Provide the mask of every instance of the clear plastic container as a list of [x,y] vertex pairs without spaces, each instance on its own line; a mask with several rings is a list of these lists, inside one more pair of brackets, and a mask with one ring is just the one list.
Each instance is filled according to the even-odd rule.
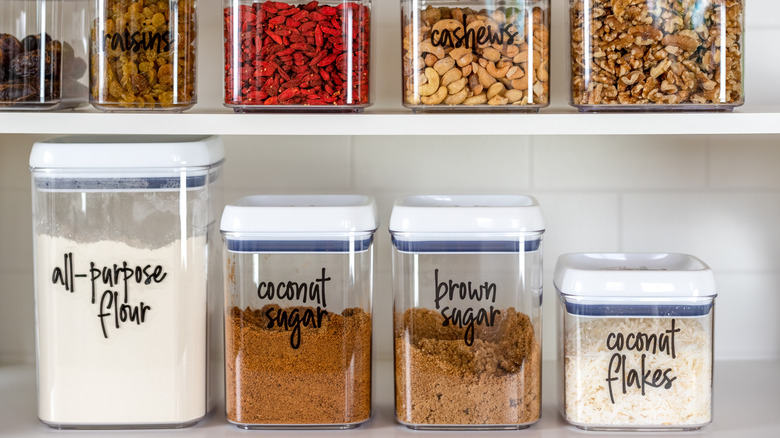
[[401,0],[402,16],[402,57],[403,105],[416,111],[448,110],[466,110],[537,111],[549,104],[550,50],[550,0]]
[[744,0],[657,1],[653,0],[569,0],[570,8],[568,16],[571,68],[569,77],[571,86],[570,104],[582,111],[617,110],[730,110],[744,103]]
[[140,1],[118,0],[93,0],[91,9],[90,70],[90,104],[103,111],[143,111],[150,110],[183,111],[192,107],[197,101],[196,66],[197,19],[196,14],[196,0],[148,0]]
[[221,226],[224,241],[225,297],[225,379],[227,420],[239,427],[249,429],[276,428],[319,428],[340,429],[353,428],[369,420],[371,413],[373,235],[377,226],[375,202],[369,197],[344,195],[300,196],[255,196],[243,198],[225,208]]
[[52,110],[76,107],[87,103],[87,67],[86,0],[4,0],[0,6],[0,94],[0,110]]
[[398,200],[393,208],[389,227],[393,245],[394,336],[395,360],[395,416],[397,421],[413,429],[520,429],[536,423],[540,419],[541,388],[542,239],[544,224],[540,208],[532,197],[508,196],[413,196]]
[[213,308],[208,302],[208,289],[221,283],[215,263],[208,264],[215,246],[219,174],[224,155],[221,141],[215,137],[138,137],[92,136],[62,138],[34,144],[30,159],[32,173],[37,371],[39,420],[54,428],[174,428],[192,425],[205,416],[208,409],[207,390],[207,329]]
[[562,382],[561,408],[564,419],[575,426],[588,430],[695,430],[712,422],[713,320],[716,289],[713,272],[700,259],[684,254],[562,254],[555,269],[554,282],[560,297],[559,339]]
[[265,111],[329,111],[356,112],[370,106],[373,100],[370,71],[371,0],[275,1],[224,0],[224,53],[225,59],[224,104],[238,112]]

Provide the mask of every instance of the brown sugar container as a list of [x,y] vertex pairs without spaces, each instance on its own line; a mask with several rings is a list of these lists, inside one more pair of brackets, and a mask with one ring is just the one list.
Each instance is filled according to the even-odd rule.
[[539,420],[541,400],[541,346],[542,239],[544,224],[540,208],[533,197],[519,196],[413,196],[396,201],[389,225],[393,246],[395,378],[395,415],[398,422],[415,429],[518,429],[530,426]]
[[371,414],[371,366],[373,234],[377,226],[375,203],[371,197],[336,195],[332,196],[256,196],[243,198],[224,209],[221,226],[225,247],[225,367],[227,420],[241,428],[353,428],[368,420]]

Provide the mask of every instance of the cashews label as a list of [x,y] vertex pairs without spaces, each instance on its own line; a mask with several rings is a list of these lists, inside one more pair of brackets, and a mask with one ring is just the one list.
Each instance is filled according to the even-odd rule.
[[465,14],[462,19],[462,26],[458,25],[451,29],[446,28],[442,29],[434,28],[431,34],[431,42],[433,46],[458,48],[462,47],[469,48],[474,48],[482,46],[486,44],[514,44],[515,40],[519,33],[513,25],[509,24],[497,24],[495,31],[491,24],[478,25],[476,26],[467,24],[467,17]]

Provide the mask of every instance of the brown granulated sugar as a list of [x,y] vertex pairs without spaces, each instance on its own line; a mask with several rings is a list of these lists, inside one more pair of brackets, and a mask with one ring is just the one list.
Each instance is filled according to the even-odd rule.
[[402,423],[417,425],[527,425],[539,420],[541,399],[541,350],[534,334],[534,328],[528,316],[511,308],[501,310],[493,327],[476,326],[473,345],[467,346],[464,340],[464,330],[450,324],[443,328],[444,317],[436,311],[413,307],[402,314],[396,313],[395,334],[396,416]]
[[297,309],[301,314],[310,307],[282,307],[268,305],[260,309],[241,309],[234,307],[227,312],[225,321],[226,381],[226,408],[228,421],[244,425],[351,424],[369,420],[371,407],[371,315],[359,308],[346,309],[341,314],[329,313],[323,317],[320,327],[301,327],[299,347],[295,349],[291,345],[291,331],[275,326],[269,329],[266,313],[271,307],[290,312]]

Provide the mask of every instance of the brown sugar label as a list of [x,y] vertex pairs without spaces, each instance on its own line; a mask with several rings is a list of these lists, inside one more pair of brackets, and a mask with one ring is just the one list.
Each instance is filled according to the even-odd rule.
[[441,326],[446,327],[450,325],[455,326],[461,329],[465,328],[463,337],[466,345],[470,346],[474,344],[475,325],[484,325],[488,327],[494,326],[496,322],[496,316],[500,315],[500,310],[496,309],[491,304],[488,308],[471,306],[465,307],[446,306],[441,302],[445,300],[449,303],[468,300],[468,304],[486,302],[495,303],[497,296],[497,284],[486,281],[476,284],[471,281],[458,281],[451,279],[439,280],[439,269],[434,269],[434,276],[435,292],[434,299],[435,307],[444,319]]
[[669,328],[659,333],[629,332],[610,332],[605,339],[607,350],[614,351],[609,360],[606,379],[611,403],[615,404],[615,392],[626,394],[631,390],[640,392],[645,397],[649,388],[655,388],[668,390],[672,388],[673,382],[678,378],[674,376],[673,368],[664,368],[652,369],[647,366],[653,356],[660,355],[674,359],[678,358],[675,347],[675,334],[682,330],[676,326],[676,319],[671,319]]
[[332,280],[326,274],[326,268],[322,267],[320,276],[314,280],[301,282],[289,280],[275,281],[263,281],[258,284],[257,295],[259,299],[273,302],[280,301],[294,301],[304,304],[316,304],[316,308],[312,307],[298,308],[299,307],[285,308],[276,305],[266,306],[265,315],[268,320],[267,329],[277,327],[290,332],[290,346],[294,349],[299,349],[301,342],[301,334],[302,328],[322,328],[323,319],[328,315],[326,296],[326,284]]

